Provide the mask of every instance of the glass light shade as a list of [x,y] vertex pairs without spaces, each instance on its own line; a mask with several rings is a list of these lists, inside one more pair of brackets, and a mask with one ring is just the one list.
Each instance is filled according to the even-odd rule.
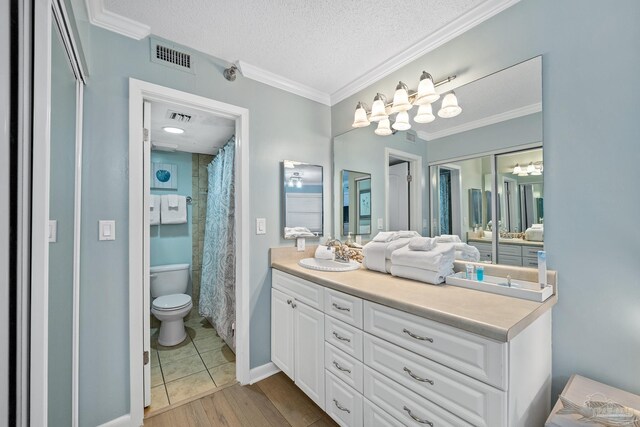
[[168,127],[163,127],[163,130],[168,133],[175,134],[182,134],[185,132],[183,128],[182,130],[181,128],[166,126]]
[[294,186],[293,180],[291,179],[289,179],[288,183],[288,187],[291,188]]
[[531,174],[532,173],[535,171],[535,167],[532,162],[530,162],[526,169],[527,173]]
[[367,113],[362,103],[358,103],[355,112],[354,117],[354,121],[352,127],[356,128],[365,127],[369,125],[370,123],[367,117]]
[[387,119],[388,117],[385,104],[382,99],[376,99],[373,103],[371,112],[370,121],[373,122],[378,122],[384,119]]
[[520,164],[516,164],[516,165],[513,170],[513,174],[515,174],[517,175],[521,173],[522,172],[522,168],[518,165]]
[[414,118],[414,121],[418,123],[429,123],[435,120],[435,116],[433,115],[432,108],[432,104],[424,104],[419,106],[418,112]]
[[436,92],[435,88],[434,83],[431,76],[427,73],[423,73],[418,88],[416,99],[414,101],[414,105],[421,105],[430,104],[434,102],[440,98],[440,95]]
[[458,101],[456,96],[453,92],[446,94],[442,102],[441,108],[438,112],[438,116],[445,118],[452,118],[460,114],[462,110],[460,106],[458,105]]
[[392,134],[392,131],[390,127],[390,121],[388,118],[384,118],[386,119],[383,119],[378,122],[378,126],[375,131],[374,131],[376,135],[383,136],[387,136]]
[[393,125],[392,124],[393,129],[401,131],[407,130],[411,128],[411,126],[409,122],[409,116],[407,111],[402,111],[397,114],[396,119]]
[[541,173],[540,169],[536,169],[530,174],[533,176],[538,176],[542,175],[542,171]]
[[302,182],[299,178],[296,183],[296,188],[302,188]]
[[411,110],[412,105],[409,101],[408,96],[408,92],[406,86],[400,81],[396,88],[396,91],[394,95],[393,102],[391,109],[392,114],[393,113]]

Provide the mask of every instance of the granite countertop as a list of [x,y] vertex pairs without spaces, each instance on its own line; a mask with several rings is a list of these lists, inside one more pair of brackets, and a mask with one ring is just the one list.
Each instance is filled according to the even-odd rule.
[[[396,277],[362,268],[356,271],[344,272],[325,272],[308,269],[298,265],[298,259],[313,257],[315,246],[310,246],[303,252],[297,252],[295,248],[274,248],[270,249],[271,267],[317,284],[426,318],[501,342],[508,342],[540,316],[557,303],[557,292],[545,302],[541,303],[448,285],[432,285]],[[485,274],[505,277],[509,273],[512,278],[537,282],[537,269],[494,265],[485,265]],[[548,283],[555,287],[557,279],[556,272],[548,271]],[[461,271],[465,264],[456,262],[456,271]]]
[[[530,241],[523,239],[517,238],[509,239],[499,238],[499,244],[515,245],[526,246],[538,247],[542,248],[544,246],[544,242],[534,241]],[[487,243],[491,244],[493,239],[487,238],[467,238],[468,242],[476,242]]]

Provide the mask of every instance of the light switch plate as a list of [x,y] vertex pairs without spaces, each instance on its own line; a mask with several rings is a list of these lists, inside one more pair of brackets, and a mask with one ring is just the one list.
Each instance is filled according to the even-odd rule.
[[115,226],[116,226],[115,221],[111,220],[99,220],[99,240],[102,241],[115,240],[116,233]]
[[57,242],[57,220],[49,220],[49,243],[53,243]]
[[378,230],[383,230],[384,226],[384,223],[383,218],[378,218],[378,222],[377,226]]
[[262,235],[266,234],[266,218],[256,218],[256,234],[258,235]]

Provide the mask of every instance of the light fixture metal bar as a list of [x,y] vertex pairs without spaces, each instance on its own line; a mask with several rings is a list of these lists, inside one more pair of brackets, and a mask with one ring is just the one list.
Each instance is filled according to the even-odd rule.
[[[457,75],[451,75],[440,81],[436,83],[434,83],[434,87],[438,87],[448,83],[456,79]],[[409,101],[412,103],[417,95],[417,91],[407,90]],[[367,108],[366,103],[360,102],[367,112],[367,116],[370,116],[371,110]],[[393,104],[392,100],[391,102],[387,101],[385,104],[385,108],[390,108]],[[382,95],[386,100],[386,95],[379,93],[375,96]]]

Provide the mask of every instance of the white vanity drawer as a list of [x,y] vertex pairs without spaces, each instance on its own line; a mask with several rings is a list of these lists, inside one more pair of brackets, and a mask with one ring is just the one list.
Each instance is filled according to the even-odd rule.
[[499,254],[498,261],[498,263],[503,265],[518,266],[522,266],[522,257],[520,256],[508,255],[503,254]]
[[518,245],[513,245],[501,243],[499,243],[498,250],[498,254],[501,255],[509,255],[521,257],[522,255],[522,246]]
[[323,295],[324,297],[323,287],[311,282],[283,272],[276,269],[272,269],[272,287],[280,290],[292,296],[299,301],[319,310],[323,312]]
[[475,247],[480,251],[482,252],[483,251],[490,252],[492,251],[492,247],[491,243],[486,242],[488,243],[470,241],[468,244]]
[[392,380],[366,366],[365,371],[364,384],[365,398],[384,410],[407,426],[421,426],[430,424],[435,427],[449,426],[453,427],[472,426],[446,410],[409,390]]
[[363,332],[359,329],[326,315],[325,316],[325,341],[330,343],[362,362],[363,340]]
[[324,288],[324,301],[325,305],[324,310],[325,314],[328,314],[335,318],[343,321],[358,328],[362,328],[363,320],[363,300],[357,297],[327,288]]
[[365,331],[417,353],[437,362],[504,390],[506,390],[507,344],[491,340],[462,330],[372,302],[365,301],[364,312],[364,327]]
[[356,390],[361,393],[363,392],[363,363],[348,355],[342,351],[325,341],[325,366],[326,370],[332,372],[337,377]]
[[363,399],[362,395],[344,383],[330,372],[325,370],[326,384],[326,395],[325,408],[327,413],[340,425],[346,427],[363,426]]
[[531,257],[536,259],[537,261],[537,252],[540,251],[544,250],[543,247],[537,247],[523,246],[523,256],[526,257]]
[[363,404],[364,426],[367,427],[395,427],[401,425],[401,423],[390,415],[367,399],[363,398],[364,406]]
[[531,257],[523,257],[523,266],[526,267],[532,267],[537,268],[538,266],[538,262],[537,257],[533,258]]
[[506,411],[507,393],[489,385],[465,375],[378,338],[365,333],[364,344],[364,360],[365,364],[451,412],[477,426],[491,427],[506,426]]

